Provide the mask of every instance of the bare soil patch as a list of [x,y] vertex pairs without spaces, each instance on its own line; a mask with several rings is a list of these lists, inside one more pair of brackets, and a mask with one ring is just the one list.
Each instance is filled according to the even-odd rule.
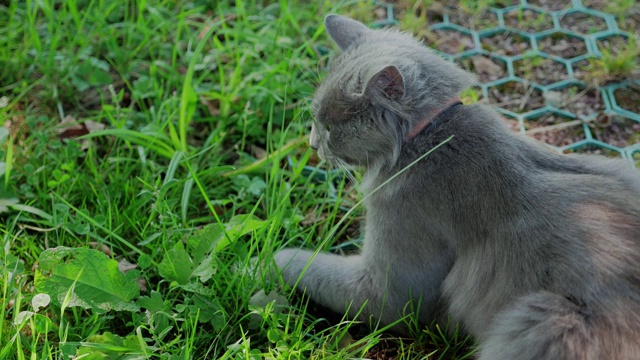
[[438,39],[433,39],[427,38],[426,41],[428,45],[450,55],[456,54],[468,50],[474,49],[474,45],[472,37],[470,35],[464,34],[455,30],[445,29],[433,31]]
[[580,86],[572,86],[564,89],[560,90],[562,102],[560,108],[571,112],[579,118],[585,118],[597,113],[600,114],[606,109],[600,91],[594,88],[586,89]]
[[582,140],[586,139],[586,135],[581,124],[570,119],[553,113],[550,113],[535,119],[525,119],[524,123],[527,135],[545,143],[558,147],[566,146]]
[[571,0],[528,0],[528,4],[542,8],[546,10],[556,11],[561,10],[567,8],[571,6]]
[[583,40],[563,33],[558,32],[550,35],[538,41],[538,46],[541,51],[567,59],[573,58],[587,53],[586,45]]
[[620,148],[623,148],[640,142],[640,124],[636,122],[621,116],[610,116],[608,117],[603,117],[601,121],[590,123],[590,129],[592,134],[595,139]]
[[598,48],[602,51],[607,51],[612,53],[616,55],[626,50],[629,46],[629,40],[626,36],[618,35],[613,35],[603,38],[599,39],[596,41]]
[[615,100],[618,106],[624,109],[635,113],[640,115],[640,84],[634,86],[630,85],[627,87],[617,89],[613,92]]
[[524,113],[543,107],[545,104],[543,95],[541,90],[513,81],[502,84],[489,87],[489,102],[494,105],[517,113]]
[[531,45],[530,40],[511,31],[506,31],[502,32],[499,32],[490,36],[482,37],[481,40],[482,48],[488,51],[501,55],[513,56],[521,54],[531,49]]
[[568,78],[567,70],[565,65],[557,61],[540,56],[534,56],[530,57],[526,57],[520,60],[514,61],[513,67],[515,75],[523,79],[535,82],[542,85],[547,85],[564,80]]
[[484,10],[476,14],[470,14],[466,12],[458,7],[455,7],[447,10],[450,22],[474,30],[479,30],[491,28],[499,25],[498,18],[494,12],[488,10]]
[[564,28],[583,34],[589,34],[606,30],[609,29],[604,19],[584,13],[580,12],[574,12],[564,15],[560,20],[560,25]]
[[538,32],[551,29],[553,28],[553,21],[550,15],[530,9],[514,9],[504,14],[505,25],[516,29],[528,32]]
[[506,63],[503,61],[489,55],[480,54],[472,57],[459,60],[458,63],[462,68],[477,75],[478,79],[481,83],[485,83],[497,80],[508,75]]

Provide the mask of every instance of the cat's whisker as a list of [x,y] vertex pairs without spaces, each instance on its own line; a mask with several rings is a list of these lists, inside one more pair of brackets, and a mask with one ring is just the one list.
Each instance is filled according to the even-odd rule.
[[337,158],[337,163],[341,169],[342,169],[345,174],[345,175],[349,180],[355,187],[358,187],[358,182],[354,176],[353,173],[355,171],[353,167],[347,163],[342,160],[338,159]]
[[[320,82],[320,72],[316,70],[315,72],[312,68],[299,64],[298,67],[299,69],[303,69],[303,72],[308,74],[310,77],[314,86],[317,86]],[[291,58],[287,58],[287,60],[291,61],[295,61],[297,59]]]

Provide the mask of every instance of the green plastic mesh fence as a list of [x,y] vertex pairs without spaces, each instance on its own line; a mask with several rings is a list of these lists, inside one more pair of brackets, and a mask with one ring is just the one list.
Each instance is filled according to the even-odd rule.
[[378,20],[373,23],[374,28],[397,24],[422,36],[427,44],[447,59],[478,75],[478,84],[471,96],[495,106],[513,128],[546,143],[561,152],[585,152],[622,157],[640,165],[640,80],[625,75],[637,73],[640,68],[637,39],[640,32],[640,6],[633,4],[620,14],[607,13],[607,3],[600,1],[521,0],[517,1],[496,1],[481,9],[464,9],[464,1],[450,5],[432,3],[428,5],[417,2],[412,5],[376,2]]

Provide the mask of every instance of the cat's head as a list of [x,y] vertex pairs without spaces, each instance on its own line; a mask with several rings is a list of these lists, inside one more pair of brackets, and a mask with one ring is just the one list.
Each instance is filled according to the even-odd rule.
[[329,161],[341,160],[351,165],[369,166],[391,165],[396,161],[403,143],[414,126],[429,113],[439,110],[474,82],[474,77],[438,56],[410,35],[392,29],[372,30],[361,23],[344,16],[328,15],[325,19],[325,25],[328,33],[342,51],[332,62],[329,73],[316,91],[312,107],[315,119],[310,138],[311,147],[318,149],[319,155]]

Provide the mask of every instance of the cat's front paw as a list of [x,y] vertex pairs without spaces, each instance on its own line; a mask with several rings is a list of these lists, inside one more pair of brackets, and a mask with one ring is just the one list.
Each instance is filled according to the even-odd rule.
[[277,252],[274,257],[275,262],[283,278],[288,285],[294,286],[307,264],[310,260],[313,253],[307,250],[293,249],[284,249]]

